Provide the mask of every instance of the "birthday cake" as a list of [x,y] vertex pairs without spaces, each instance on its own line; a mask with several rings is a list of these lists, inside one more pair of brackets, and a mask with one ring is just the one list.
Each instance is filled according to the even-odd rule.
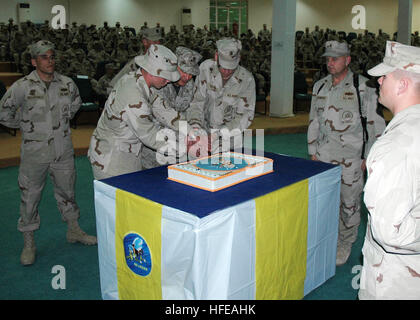
[[227,152],[201,158],[191,161],[168,166],[168,179],[191,186],[209,191],[217,191],[256,177],[273,172],[273,160],[264,157],[232,152]]

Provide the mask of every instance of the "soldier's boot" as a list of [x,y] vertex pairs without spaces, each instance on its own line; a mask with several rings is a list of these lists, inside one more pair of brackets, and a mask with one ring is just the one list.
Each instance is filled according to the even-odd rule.
[[21,254],[20,261],[23,266],[31,265],[35,262],[36,254],[36,248],[34,238],[34,234],[33,230],[28,232],[23,232],[24,242],[24,246]]
[[68,228],[66,237],[68,242],[70,243],[74,243],[79,242],[86,245],[93,245],[97,244],[97,238],[94,236],[89,235],[84,232],[80,227],[77,221],[78,220],[70,220],[72,221],[68,221]]

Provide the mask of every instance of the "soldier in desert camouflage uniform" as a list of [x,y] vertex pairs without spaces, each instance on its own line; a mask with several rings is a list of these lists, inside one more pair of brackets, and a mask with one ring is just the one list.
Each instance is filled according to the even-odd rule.
[[22,52],[20,60],[20,68],[19,68],[24,75],[28,75],[29,73],[33,71],[33,67],[31,61],[31,51],[30,53],[31,46],[28,46],[24,52]]
[[0,123],[13,128],[20,128],[22,133],[21,156],[18,181],[21,194],[20,217],[18,221],[18,230],[24,233],[24,246],[21,256],[21,264],[26,265],[34,264],[36,252],[34,238],[34,231],[40,228],[40,217],[38,213],[38,206],[48,173],[50,174],[54,187],[54,195],[57,201],[58,208],[63,218],[68,224],[67,241],[72,242],[81,242],[88,245],[96,244],[96,237],[89,236],[81,230],[77,222],[80,213],[79,208],[75,200],[75,182],[76,174],[74,164],[74,154],[69,123],[81,105],[81,100],[76,86],[70,78],[59,74],[54,71],[54,45],[50,42],[42,40],[31,46],[32,63],[37,69],[15,82],[0,101]]
[[[142,30],[142,42],[144,49],[144,50],[142,54],[144,54],[152,44],[160,44],[162,38],[160,30],[157,28],[148,28]],[[120,78],[121,78],[126,74],[130,72],[136,71],[138,67],[135,62],[135,59],[133,58],[125,64],[123,68],[115,75],[111,82],[111,86],[114,86]]]
[[271,34],[269,30],[267,29],[267,25],[265,24],[263,24],[263,29],[258,32],[258,36],[260,39],[261,40],[269,40],[270,42],[271,38]]
[[108,96],[112,88],[110,85],[110,83],[115,73],[118,69],[118,66],[114,63],[109,63],[105,65],[105,74],[98,80],[97,93],[99,95]]
[[379,77],[379,102],[389,109],[393,115],[383,134],[371,148],[367,161],[368,177],[364,191],[364,200],[368,213],[368,222],[363,249],[363,267],[360,279],[359,299],[396,300],[420,300],[420,138],[420,48],[387,41],[384,61],[367,72],[370,76]]
[[316,25],[314,30],[311,33],[313,39],[315,44],[315,48],[317,48],[321,46],[323,44],[321,43],[322,37],[322,32],[320,30],[318,25]]
[[122,40],[120,40],[117,45],[117,46],[114,50],[111,55],[111,60],[119,64],[120,65],[125,65],[129,60],[129,53],[127,49],[127,44]]
[[179,41],[178,37],[179,33],[176,29],[176,27],[175,25],[171,25],[170,27],[170,31],[165,35],[164,44],[166,46],[170,49],[175,51]]
[[65,52],[68,58],[68,59],[72,60],[76,59],[76,54],[79,52],[86,56],[86,54],[82,48],[81,48],[80,44],[77,39],[73,39],[70,44],[70,48],[68,48]]
[[[195,85],[192,77],[199,75],[199,70],[198,63],[202,57],[199,53],[184,47],[178,47],[176,50],[176,55],[178,59],[178,70],[181,76],[179,80],[174,83],[170,83],[161,89],[157,90],[151,90],[154,94],[152,112],[155,121],[159,123],[162,127],[166,127],[179,132],[179,121],[186,121],[186,112],[190,105],[194,94]],[[159,163],[155,151],[143,145],[142,154],[142,160],[143,168],[147,169],[166,164],[167,163]],[[178,133],[180,134],[182,138],[182,133]]]
[[98,33],[101,40],[104,40],[107,34],[110,30],[110,28],[107,21],[104,21],[103,24],[103,26],[98,29]]
[[[251,73],[243,67],[239,65],[240,57],[240,51],[242,47],[240,40],[230,38],[224,38],[216,42],[217,48],[214,59],[209,59],[203,62],[200,66],[200,73],[196,80],[197,89],[188,111],[187,117],[189,124],[195,129],[191,136],[205,136],[204,132],[211,135],[214,152],[219,151],[219,138],[221,137],[224,141],[223,145],[227,148],[233,147],[232,142],[236,139],[237,145],[242,138],[243,131],[249,127],[253,120],[255,107],[256,95],[256,91],[254,78]],[[206,140],[200,138],[200,142]]]
[[132,37],[129,41],[127,48],[128,52],[128,59],[131,60],[136,56],[141,54],[142,52],[141,48],[141,44],[137,38],[138,37]]
[[158,89],[164,87],[167,83],[179,80],[180,75],[177,69],[177,58],[173,52],[161,45],[151,45],[145,55],[136,57],[134,62],[141,67],[134,72],[124,75],[113,88],[106,102],[105,107],[92,136],[88,153],[95,179],[100,179],[108,177],[141,170],[142,166],[140,154],[143,144],[160,153],[175,157],[182,154],[182,150],[177,151],[174,145],[164,139],[167,133],[170,140],[176,134],[170,129],[165,130],[159,125],[154,122],[151,107],[152,105],[150,87]]
[[[364,141],[363,137],[364,133],[360,117],[357,93],[353,83],[353,73],[348,67],[351,61],[349,49],[347,43],[340,43],[336,41],[327,41],[324,55],[327,60],[328,76],[315,83],[313,90],[308,131],[308,151],[311,159],[340,165],[342,169],[341,194],[338,243],[336,264],[341,265],[345,263],[350,255],[352,244],[355,242],[360,221],[360,199],[363,187],[363,176],[365,160],[362,156]],[[359,87],[362,115],[367,118],[367,125],[368,141],[364,153],[367,157],[370,147],[385,129],[385,121],[376,113],[377,103],[377,96],[374,89],[366,86],[367,79],[359,75]]]
[[68,76],[70,76],[69,73],[69,65],[71,65],[72,61],[68,58],[67,51],[63,52],[57,51],[55,51],[55,58],[56,62],[55,67],[55,71],[61,74]]
[[107,52],[103,50],[103,46],[101,42],[99,41],[95,41],[93,47],[88,53],[87,58],[90,62],[91,63],[94,70],[96,71],[99,64],[99,63],[103,62],[107,62],[112,60],[110,56]]
[[315,48],[314,48],[312,36],[309,33],[308,35],[304,35],[302,42],[302,44],[300,50],[300,54],[302,55],[303,63],[303,67],[313,67],[313,63],[315,52]]
[[114,63],[108,63],[105,67],[105,73],[97,82],[96,86],[92,86],[97,95],[99,102],[100,106],[103,106],[108,96],[112,89],[110,83],[113,77],[118,70],[118,66]]
[[7,47],[9,46],[9,32],[7,28],[7,27],[4,22],[0,22],[0,45],[3,46],[3,45]]
[[21,57],[21,53],[25,51],[29,43],[28,44],[21,31],[19,31],[15,33],[14,37],[10,42],[10,54],[19,70],[20,72]]
[[415,31],[413,36],[412,37],[412,46],[415,46],[420,47],[420,40],[419,31]]
[[8,50],[7,45],[3,44],[0,44],[0,60],[1,62],[5,62],[8,61]]
[[143,30],[148,28],[148,24],[146,20],[143,24],[143,26],[141,26],[140,30]]
[[77,52],[76,56],[76,60],[73,60],[69,66],[67,72],[70,77],[75,77],[78,75],[85,75],[89,77],[89,78],[93,78],[95,74],[95,70],[90,61],[86,58],[84,54],[80,52]]
[[120,35],[121,34],[122,34],[124,30],[123,29],[121,26],[120,22],[116,22],[115,26],[114,28],[116,33]]
[[369,60],[368,57],[363,50],[361,46],[357,46],[353,47],[352,45],[351,52],[351,60],[350,67],[353,72],[363,74],[365,69],[365,67]]

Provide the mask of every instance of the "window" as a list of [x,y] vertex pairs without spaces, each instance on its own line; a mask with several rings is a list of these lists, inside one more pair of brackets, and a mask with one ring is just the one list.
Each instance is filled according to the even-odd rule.
[[247,0],[228,1],[222,0],[210,0],[210,30],[223,30],[226,26],[229,30],[233,30],[233,24],[236,23],[239,29],[238,32],[239,32],[238,36],[242,33],[246,33],[248,28],[247,25],[247,12],[248,7],[247,4]]

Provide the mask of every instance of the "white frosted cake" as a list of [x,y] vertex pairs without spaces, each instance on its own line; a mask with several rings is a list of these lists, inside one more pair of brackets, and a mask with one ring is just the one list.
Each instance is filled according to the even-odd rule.
[[201,158],[191,161],[168,166],[168,179],[191,186],[209,191],[217,191],[256,177],[273,172],[273,160],[268,158],[232,152],[227,152]]

